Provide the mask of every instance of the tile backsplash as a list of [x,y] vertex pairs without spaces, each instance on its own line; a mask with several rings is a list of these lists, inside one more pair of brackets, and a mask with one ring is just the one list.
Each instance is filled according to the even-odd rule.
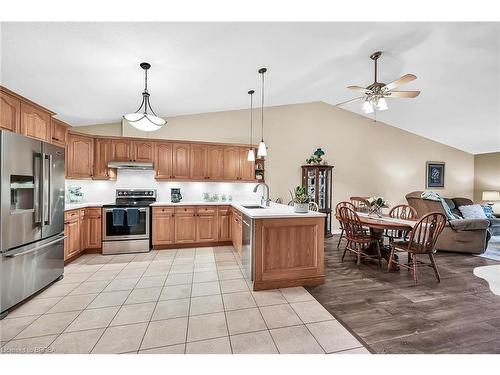
[[158,201],[170,202],[170,188],[180,188],[183,197],[183,201],[202,201],[202,195],[204,192],[231,195],[234,201],[256,200],[260,199],[261,191],[257,193],[253,193],[253,189],[256,183],[237,183],[215,182],[178,182],[172,181],[166,182],[156,181],[154,178],[154,171],[130,170],[119,170],[116,181],[69,180],[66,180],[66,192],[68,187],[73,185],[80,186],[83,193],[83,202],[113,202],[115,199],[115,190],[122,188],[133,188],[138,189],[143,188],[156,189],[158,193]]

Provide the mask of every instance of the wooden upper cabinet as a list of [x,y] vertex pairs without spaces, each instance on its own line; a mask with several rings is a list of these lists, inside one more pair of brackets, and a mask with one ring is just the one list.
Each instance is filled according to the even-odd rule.
[[215,180],[224,180],[224,149],[222,146],[214,145],[208,145],[207,148],[207,170],[206,174],[208,179]]
[[93,172],[93,138],[88,136],[80,135],[69,133],[66,152],[66,178],[83,179],[87,179],[92,178]]
[[111,157],[113,161],[133,161],[133,142],[132,140],[121,138],[123,139],[112,139],[111,143],[112,153]]
[[169,143],[157,142],[155,146],[155,154],[154,163],[156,172],[155,177],[157,179],[171,179],[173,176],[173,144]]
[[63,122],[59,120],[52,118],[51,125],[51,142],[62,147],[65,147],[67,140],[67,133],[69,126]]
[[108,168],[107,163],[112,160],[111,158],[111,139],[99,138],[94,139],[94,152],[93,175],[93,179],[98,180],[116,180],[117,174],[116,169]]
[[20,111],[21,115],[20,122],[20,126],[21,134],[38,139],[49,142],[51,141],[51,115],[47,112],[27,103],[21,102],[21,106]]
[[0,128],[6,130],[19,133],[20,131],[20,115],[21,101],[18,99],[4,92],[0,92]]
[[240,163],[240,172],[239,179],[242,180],[250,181],[255,180],[255,162],[253,161],[249,161],[247,160],[248,154],[248,150],[250,150],[246,147],[241,147],[239,152],[240,158],[239,157]]
[[206,179],[208,175],[207,172],[207,145],[201,144],[191,144],[190,167],[190,179]]
[[223,161],[224,165],[223,169],[224,179],[227,180],[239,180],[239,164],[240,152],[239,147],[233,146],[224,146],[224,151]]
[[134,161],[141,162],[152,162],[154,154],[154,144],[150,141],[133,141],[133,152],[132,157]]
[[172,172],[173,178],[178,179],[189,179],[190,173],[190,144],[186,143],[174,143],[172,157],[173,155]]

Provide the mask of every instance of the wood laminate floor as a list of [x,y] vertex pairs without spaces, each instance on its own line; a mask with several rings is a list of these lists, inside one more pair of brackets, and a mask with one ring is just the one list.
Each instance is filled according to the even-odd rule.
[[387,273],[385,260],[381,271],[376,262],[364,261],[359,267],[354,263],[352,255],[348,255],[342,264],[341,259],[342,252],[336,248],[338,235],[325,241],[325,264],[326,280],[325,284],[307,288],[312,295],[374,353],[500,353],[500,297],[491,292],[486,281],[473,275],[473,268],[500,263],[468,254],[438,253],[436,259],[441,276],[441,283],[438,283],[431,268],[422,266],[419,270],[419,283],[414,287],[411,273],[404,270]]

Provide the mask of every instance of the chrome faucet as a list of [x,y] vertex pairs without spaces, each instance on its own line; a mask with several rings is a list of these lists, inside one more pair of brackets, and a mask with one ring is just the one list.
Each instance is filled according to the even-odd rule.
[[269,186],[265,183],[261,183],[263,182],[259,183],[254,187],[253,192],[256,193],[258,189],[259,186],[263,186],[263,193],[266,192],[267,197],[265,198],[263,194],[261,197],[261,206],[269,207],[270,205],[270,201]]

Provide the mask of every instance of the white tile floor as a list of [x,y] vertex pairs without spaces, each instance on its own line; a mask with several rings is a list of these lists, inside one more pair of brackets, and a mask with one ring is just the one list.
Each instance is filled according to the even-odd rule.
[[85,254],[66,267],[64,278],[13,311],[0,323],[0,352],[5,353],[258,353],[366,353],[369,352],[302,287],[256,292],[250,290],[230,247],[153,251],[146,254],[108,256]]

